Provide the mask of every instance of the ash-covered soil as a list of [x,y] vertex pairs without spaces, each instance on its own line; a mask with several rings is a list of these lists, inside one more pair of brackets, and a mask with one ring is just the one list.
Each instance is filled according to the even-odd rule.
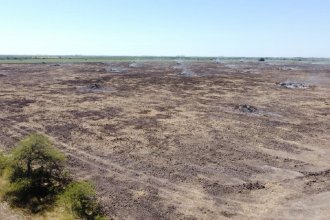
[[[0,148],[9,149],[23,136],[34,131],[47,133],[68,157],[69,167],[77,178],[88,179],[95,183],[101,200],[109,216],[115,219],[330,219],[330,66],[301,63],[273,64],[265,62],[209,63],[191,63],[154,62],[150,63],[96,63],[51,65],[41,64],[0,64]],[[279,86],[282,82],[302,83],[309,86],[300,88]]]

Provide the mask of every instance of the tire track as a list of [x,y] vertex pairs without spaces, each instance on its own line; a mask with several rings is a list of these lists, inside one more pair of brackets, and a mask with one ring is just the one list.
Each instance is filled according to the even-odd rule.
[[[62,142],[51,136],[49,136],[59,149],[69,157],[89,166],[99,175],[102,177],[106,177],[111,176],[119,180],[141,185],[145,187],[150,187],[158,190],[159,195],[158,196],[166,201],[179,207],[184,203],[195,204],[197,200],[199,207],[191,205],[195,209],[200,208],[201,204],[208,208],[211,208],[214,213],[221,216],[221,211],[218,207],[214,207],[210,204],[216,200],[232,204],[230,205],[239,207],[248,205],[248,202],[224,196],[222,197],[214,195],[205,194],[203,191],[199,191],[194,188],[179,185],[171,182],[167,179],[161,178],[146,174],[142,172],[124,167],[107,159],[104,159],[99,156],[93,155]],[[29,131],[18,127],[12,124],[9,120],[1,118],[0,120],[5,123],[7,128],[23,136],[28,134],[32,131],[45,133],[41,130],[29,128]],[[295,178],[297,179],[292,181],[300,181],[304,179],[309,179],[311,176],[319,174],[309,173],[304,173],[304,176]],[[244,210],[237,209],[236,214],[240,215],[244,215]],[[285,181],[274,181],[270,184],[278,184]],[[323,172],[329,172],[328,170]]]
[[[118,164],[102,158],[98,156],[92,155],[84,151],[70,146],[62,142],[51,136],[49,136],[53,143],[68,156],[73,158],[92,167],[99,172],[102,171],[104,176],[104,171],[106,171],[108,175],[113,175],[120,178],[125,181],[129,181],[154,188],[160,191],[163,195],[167,195],[169,199],[172,197],[181,198],[187,200],[195,201],[196,197],[201,198],[206,197],[206,194],[197,191],[186,187],[175,184],[166,179],[148,175],[142,172],[126,168]],[[12,125],[9,120],[5,119],[0,120],[6,120],[7,127],[24,136],[29,134],[30,132]],[[224,201],[224,198],[216,196],[212,196],[212,199],[215,199]],[[31,128],[28,128],[36,132],[45,132]],[[206,200],[210,199],[205,198]]]

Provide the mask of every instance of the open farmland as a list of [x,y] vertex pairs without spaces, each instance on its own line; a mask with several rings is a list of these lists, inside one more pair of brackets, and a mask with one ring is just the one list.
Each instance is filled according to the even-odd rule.
[[8,150],[25,135],[36,131],[45,133],[53,139],[57,147],[69,157],[68,163],[76,178],[90,180],[96,185],[99,195],[108,215],[114,219],[307,219],[315,218],[330,219],[330,64],[312,64],[305,62],[227,62],[223,63],[209,62],[156,62],[65,63],[59,64],[0,64],[0,148]]

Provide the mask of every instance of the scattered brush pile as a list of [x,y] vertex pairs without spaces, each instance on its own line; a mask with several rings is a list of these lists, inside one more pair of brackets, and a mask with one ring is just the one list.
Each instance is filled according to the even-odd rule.
[[279,82],[281,83],[277,83],[277,85],[283,87],[291,89],[305,89],[310,87],[308,85],[304,83],[294,82]]
[[18,144],[9,155],[0,154],[0,172],[2,179],[6,179],[4,186],[1,186],[0,193],[1,197],[11,205],[15,207],[22,208],[28,210],[32,213],[39,213],[47,210],[55,206],[62,207],[74,218],[78,218],[91,220],[98,219],[106,219],[102,214],[102,210],[100,205],[97,200],[94,187],[88,182],[80,182],[74,181],[69,177],[69,173],[65,169],[65,156],[54,147],[47,137],[41,134],[31,134],[18,143]]
[[138,62],[133,62],[129,64],[130,69],[131,68],[135,68],[142,67],[142,63]]
[[122,70],[120,68],[112,67],[105,67],[107,68],[102,68],[97,70],[98,73],[108,73],[106,72],[115,73],[120,73]]
[[102,86],[101,85],[97,83],[92,83],[94,84],[89,85],[89,89],[92,90],[98,90],[102,89]]
[[255,107],[250,105],[244,104],[243,105],[239,105],[234,108],[242,112],[247,113],[257,113],[260,111]]

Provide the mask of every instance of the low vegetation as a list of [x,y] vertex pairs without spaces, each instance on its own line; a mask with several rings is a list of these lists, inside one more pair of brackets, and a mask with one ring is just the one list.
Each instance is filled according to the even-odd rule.
[[6,192],[6,199],[17,206],[29,208],[32,212],[37,212],[45,208],[48,204],[52,204],[57,194],[63,190],[67,180],[63,171],[64,169],[64,164],[65,156],[56,150],[48,139],[44,136],[40,134],[33,134],[21,140],[12,153],[9,164],[9,177],[10,185]]
[[0,175],[2,175],[4,170],[7,165],[7,160],[3,153],[3,152],[0,151]]
[[60,205],[64,206],[70,211],[74,214],[83,219],[105,219],[99,214],[102,212],[101,207],[97,202],[95,189],[89,182],[83,181],[81,182],[75,182],[71,183],[60,197],[59,201]]
[[19,142],[17,146],[13,149],[11,153],[7,155],[0,153],[0,173],[4,183],[1,190],[2,198],[14,207],[22,208],[28,210],[33,213],[39,213],[52,209],[56,206],[64,207],[73,218],[78,218],[91,220],[94,219],[104,219],[101,207],[97,201],[96,197],[96,193],[92,185],[88,182],[76,182],[69,178],[69,174],[65,170],[65,156],[55,148],[46,136],[36,133],[28,136]]

